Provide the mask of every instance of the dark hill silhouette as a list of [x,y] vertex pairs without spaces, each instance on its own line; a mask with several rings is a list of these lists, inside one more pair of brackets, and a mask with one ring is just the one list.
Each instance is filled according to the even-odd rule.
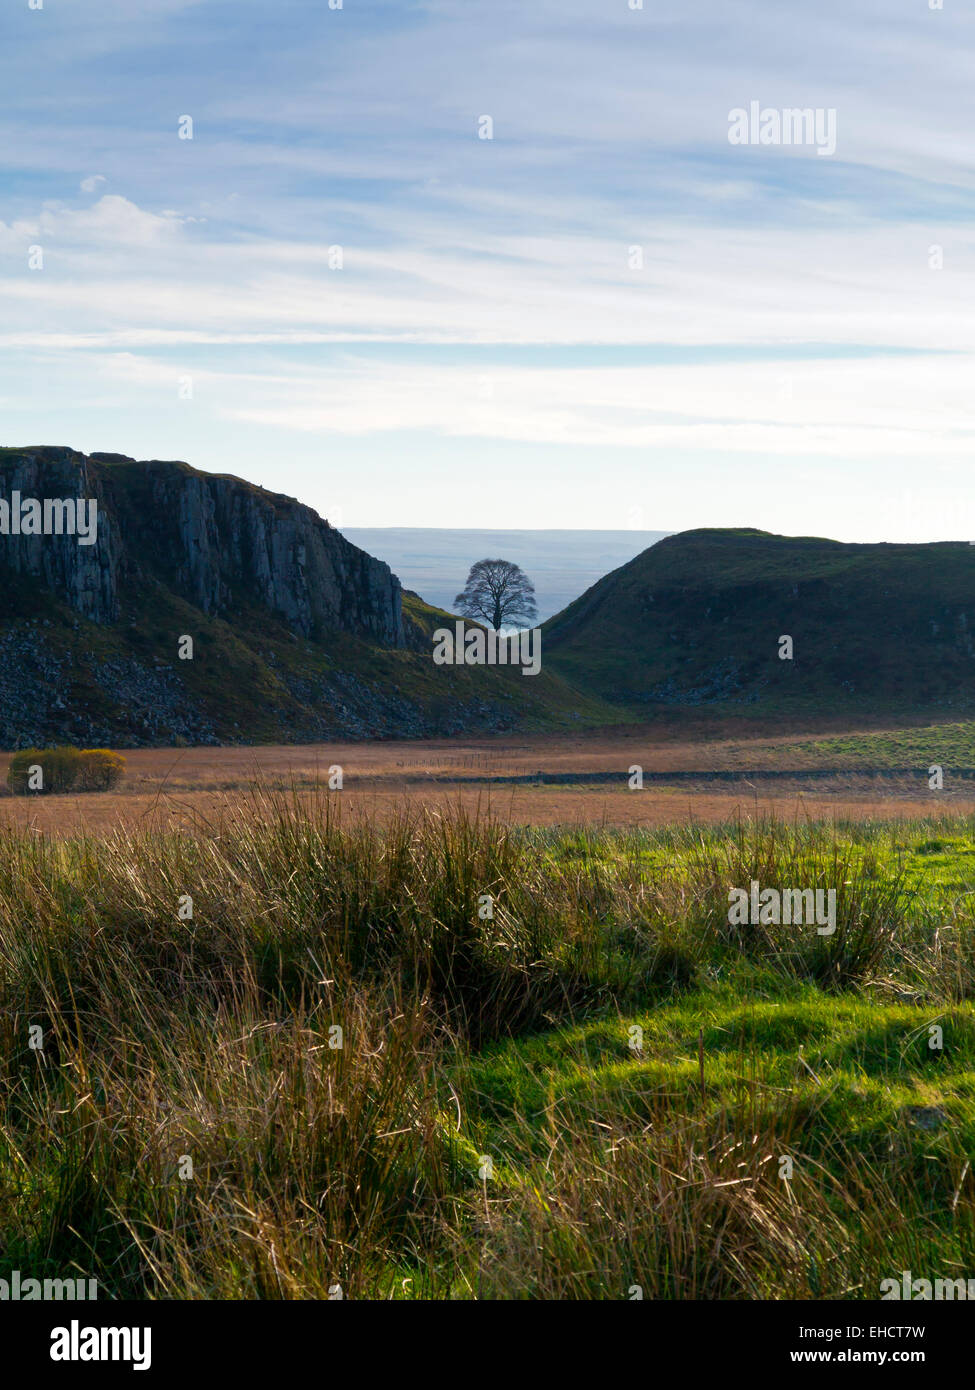
[[[920,708],[965,711],[975,706],[975,548],[965,543],[903,544],[847,544],[819,538],[779,536],[760,531],[701,529],[666,538],[597,583],[544,626],[543,648],[550,666],[574,684],[630,709],[654,706],[751,705],[765,710],[899,712]],[[781,660],[779,639],[786,634],[794,640],[794,659]]]

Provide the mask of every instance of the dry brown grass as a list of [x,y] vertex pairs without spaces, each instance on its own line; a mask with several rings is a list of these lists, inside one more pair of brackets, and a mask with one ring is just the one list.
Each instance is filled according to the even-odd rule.
[[[916,785],[852,774],[817,782],[649,784],[640,792],[628,790],[624,773],[635,762],[650,771],[758,769],[778,766],[777,749],[805,731],[797,728],[770,734],[732,720],[697,728],[692,738],[684,728],[649,726],[577,736],[537,735],[496,738],[248,747],[125,750],[129,771],[124,786],[105,794],[0,799],[0,821],[52,833],[183,823],[198,815],[213,817],[237,806],[255,780],[273,788],[307,788],[327,779],[329,766],[340,764],[344,772],[343,806],[350,813],[370,813],[385,818],[407,806],[488,810],[509,823],[546,825],[591,823],[621,826],[727,821],[739,814],[862,820],[915,818],[945,810],[964,814],[975,808],[975,793],[926,794]],[[540,770],[549,775],[606,772],[605,783],[540,785],[457,782],[446,779],[533,775]],[[9,755],[0,755],[0,786],[4,786]]]

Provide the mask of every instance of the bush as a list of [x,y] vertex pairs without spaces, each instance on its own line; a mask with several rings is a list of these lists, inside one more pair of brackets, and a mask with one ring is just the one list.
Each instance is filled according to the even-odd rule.
[[[35,748],[21,751],[12,757],[8,774],[8,782],[16,792],[27,793],[31,791],[56,792],[71,791],[77,783],[81,756],[79,749],[68,747],[42,750]],[[42,774],[41,786],[31,785],[32,768],[40,767]]]
[[[120,755],[104,749],[81,750],[67,745],[59,748],[41,750],[37,748],[19,751],[12,756],[8,772],[8,784],[15,793],[28,794],[33,792],[62,793],[76,790],[107,790],[118,784],[125,772],[125,759]],[[31,787],[31,768],[41,767],[41,786]]]
[[124,775],[126,764],[125,758],[121,755],[106,749],[82,750],[80,756],[79,783],[82,790],[109,790],[118,784]]

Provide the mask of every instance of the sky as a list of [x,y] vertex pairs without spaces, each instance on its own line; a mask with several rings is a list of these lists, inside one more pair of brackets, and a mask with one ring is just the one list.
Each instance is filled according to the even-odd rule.
[[[171,0],[6,0],[0,19],[0,445],[52,444],[187,462],[301,498],[339,526],[656,529],[730,525],[866,541],[975,540],[975,82],[975,10],[958,0],[780,0],[383,0]],[[731,143],[732,113],[753,111],[804,108],[834,116],[835,150],[820,143]]]

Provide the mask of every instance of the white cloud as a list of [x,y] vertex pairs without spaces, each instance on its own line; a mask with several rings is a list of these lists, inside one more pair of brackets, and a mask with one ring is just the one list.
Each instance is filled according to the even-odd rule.
[[[219,455],[224,430],[265,424],[312,451],[316,434],[339,436],[350,447],[397,432],[524,445],[599,449],[610,478],[614,452],[709,452],[756,477],[762,458],[955,460],[971,453],[965,383],[975,361],[975,246],[970,59],[975,18],[967,8],[890,7],[888,0],[827,0],[800,13],[759,0],[703,0],[691,6],[594,6],[591,0],[498,0],[480,8],[450,0],[381,0],[355,16],[288,0],[268,9],[180,0],[90,0],[84,15],[69,13],[9,76],[6,158],[20,192],[0,207],[0,342],[14,368],[44,380],[31,437],[42,437],[54,404],[114,419],[135,398],[154,428],[167,427],[177,358],[200,386],[193,405]],[[750,102],[837,107],[838,156],[819,160],[812,151],[728,147],[727,111]],[[780,351],[779,364],[701,361],[654,367],[611,366],[595,351],[584,368],[514,367],[505,346],[579,347],[698,346]],[[469,370],[457,359],[408,354],[412,344],[497,345],[497,365]],[[387,355],[314,368],[320,344],[397,343]],[[912,356],[836,356],[835,346],[908,349]],[[177,450],[201,461],[185,410]],[[824,361],[790,361],[794,344],[821,344]],[[175,118],[193,111],[198,138],[179,143]],[[495,116],[495,142],[474,139],[479,113]],[[27,247],[44,245],[44,271],[28,270]],[[345,269],[328,269],[328,246],[344,245]],[[932,244],[944,247],[944,270],[927,268]],[[630,246],[643,248],[643,270],[628,270]],[[924,358],[923,349],[953,349],[956,358]]]
[[[627,227],[609,226],[605,235],[510,235],[474,225],[464,235],[448,215],[438,235],[433,220],[387,212],[387,227],[372,226],[367,243],[346,242],[343,269],[329,269],[329,235],[318,242],[221,238],[217,223],[190,229],[186,215],[150,212],[119,195],[105,195],[89,208],[47,207],[33,219],[0,226],[0,242],[9,253],[0,284],[6,303],[0,346],[160,344],[363,341],[504,344],[726,344],[784,346],[800,342],[975,351],[975,322],[957,307],[975,297],[975,230],[935,229],[913,223],[805,228],[689,228],[677,221],[632,219]],[[43,274],[26,269],[26,248],[37,241],[46,247]],[[936,234],[943,240],[944,269],[929,269],[929,250]],[[632,245],[643,247],[643,269],[628,269]]]
[[243,379],[210,374],[210,393],[228,417],[270,426],[283,431],[359,435],[377,432],[423,431],[450,436],[617,448],[711,450],[737,454],[813,455],[846,458],[885,456],[965,459],[975,445],[975,421],[968,406],[975,355],[952,357],[878,357],[838,361],[746,362],[600,368],[424,367],[361,362],[291,377],[253,375]]
[[[105,193],[96,203],[83,207],[72,207],[62,202],[46,202],[37,214],[8,224],[0,221],[0,243],[11,249],[31,241],[54,243],[69,259],[83,287],[88,280],[93,298],[98,291],[95,282],[99,268],[113,266],[119,269],[118,253],[128,248],[139,257],[147,247],[169,243],[190,220],[171,212],[157,214],[141,208],[123,196]],[[6,291],[16,296],[18,275],[8,269]],[[33,287],[43,296],[44,282],[38,281]]]

